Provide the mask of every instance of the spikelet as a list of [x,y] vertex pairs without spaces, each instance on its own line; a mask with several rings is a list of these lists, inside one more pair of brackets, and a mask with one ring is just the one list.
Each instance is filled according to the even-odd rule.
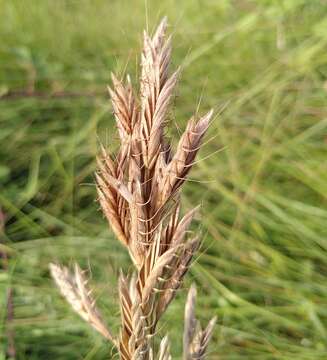
[[95,305],[95,301],[91,296],[91,292],[87,287],[88,282],[85,278],[82,271],[76,263],[74,274],[71,274],[67,268],[54,264],[50,264],[50,270],[51,274],[62,294],[70,304],[75,311],[86,321],[92,325],[96,330],[108,340],[109,340],[116,344],[116,341],[111,332],[105,324],[100,313]]
[[147,335],[146,324],[141,305],[141,301],[135,288],[136,284],[133,277],[129,286],[127,280],[121,272],[119,280],[119,291],[121,311],[122,321],[122,327],[120,337],[119,348],[121,359],[125,360],[136,359],[149,359],[150,347]]
[[205,359],[205,355],[209,342],[211,338],[216,321],[216,317],[212,318],[209,322],[206,328],[202,330],[200,325],[195,316],[196,287],[192,285],[189,291],[185,307],[184,329],[183,344],[183,360],[201,360]]
[[160,347],[159,351],[158,360],[171,360],[172,358],[170,354],[170,349],[169,342],[167,334],[161,341],[160,343]]

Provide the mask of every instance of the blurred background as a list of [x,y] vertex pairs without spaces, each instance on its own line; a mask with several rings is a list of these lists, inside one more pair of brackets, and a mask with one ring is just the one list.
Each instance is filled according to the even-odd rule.
[[0,358],[23,359],[97,359],[114,358],[111,347],[70,309],[49,278],[48,262],[59,261],[69,265],[75,260],[91,271],[92,283],[102,311],[112,328],[118,332],[119,320],[116,285],[119,268],[130,269],[128,256],[113,235],[99,211],[94,183],[95,160],[99,138],[114,150],[116,141],[115,127],[106,88],[112,71],[120,75],[130,73],[136,84],[143,28],[153,29],[163,15],[167,15],[173,35],[173,66],[184,65],[176,101],[170,114],[172,127],[171,135],[175,140],[188,119],[197,109],[201,114],[213,106],[216,114],[197,164],[184,191],[183,212],[201,202],[203,211],[196,224],[204,238],[203,245],[177,298],[161,322],[160,334],[170,333],[173,357],[180,360],[183,311],[187,287],[193,280],[199,288],[198,315],[204,323],[215,313],[219,319],[210,351],[211,359],[300,359],[327,359],[327,209],[326,205],[327,183],[327,2],[323,0],[182,0],[178,1],[76,0],[0,0],[0,233]]

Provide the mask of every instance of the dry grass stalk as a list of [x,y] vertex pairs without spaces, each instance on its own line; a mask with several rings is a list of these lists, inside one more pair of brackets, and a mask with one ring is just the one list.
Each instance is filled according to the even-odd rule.
[[[119,281],[119,293],[122,321],[121,333],[117,341],[105,325],[86,287],[86,282],[80,269],[76,266],[74,275],[70,275],[67,269],[52,265],[51,272],[63,294],[78,313],[103,335],[117,346],[121,359],[153,359],[153,338],[157,323],[174,297],[191,262],[193,256],[201,243],[198,237],[189,238],[188,229],[196,211],[195,208],[180,219],[180,190],[193,164],[212,115],[212,110],[198,120],[192,118],[188,123],[174,155],[164,133],[168,110],[178,78],[179,69],[169,76],[169,67],[171,51],[171,38],[165,39],[167,23],[164,18],[152,38],[145,31],[141,63],[140,96],[136,97],[128,75],[125,83],[112,75],[113,86],[109,91],[120,140],[120,150],[114,155],[108,154],[103,145],[97,161],[98,169],[96,176],[98,197],[103,212],[117,237],[128,250],[136,269],[136,274],[130,278],[121,275]],[[203,359],[208,342],[212,332],[213,320],[204,331],[193,331],[193,322],[186,318],[186,328],[189,334],[184,337],[185,359]],[[164,360],[170,359],[168,337],[161,341],[158,358]],[[189,316],[193,317],[194,290],[186,308],[191,308]]]
[[[14,328],[12,325],[14,318],[14,290],[10,285],[7,290],[6,301],[6,315],[4,321],[4,325],[7,339],[6,352],[7,357],[12,360],[16,359],[15,334]],[[0,266],[2,270],[6,272],[9,271],[9,265],[10,251],[9,253],[10,248],[3,246],[5,237],[5,227],[6,217],[1,207],[0,208]]]

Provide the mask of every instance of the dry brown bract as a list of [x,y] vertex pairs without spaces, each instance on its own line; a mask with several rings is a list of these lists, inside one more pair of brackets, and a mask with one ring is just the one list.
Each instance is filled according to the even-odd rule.
[[[188,229],[196,209],[192,210],[183,217],[179,217],[180,203],[179,192],[193,164],[212,115],[212,110],[198,120],[191,118],[174,154],[164,134],[164,129],[168,110],[178,78],[179,70],[170,75],[168,70],[171,52],[171,38],[165,39],[167,23],[164,18],[152,38],[145,32],[141,64],[140,95],[137,99],[128,76],[125,83],[112,76],[113,87],[109,91],[120,140],[119,152],[112,156],[101,146],[96,176],[98,196],[103,211],[117,237],[128,250],[136,269],[136,274],[130,278],[121,274],[119,282],[119,293],[122,322],[121,333],[117,340],[106,327],[86,287],[86,280],[77,266],[74,275],[70,275],[67,269],[52,264],[51,272],[63,294],[77,312],[97,330],[117,346],[121,359],[153,359],[153,337],[158,321],[175,295],[200,243],[199,237],[188,237]],[[184,344],[184,359],[203,359],[214,324],[213,319],[204,331],[195,329],[194,306],[195,291],[192,287],[188,300]],[[161,342],[158,354],[158,359],[166,360],[170,359],[168,338],[164,337]]]

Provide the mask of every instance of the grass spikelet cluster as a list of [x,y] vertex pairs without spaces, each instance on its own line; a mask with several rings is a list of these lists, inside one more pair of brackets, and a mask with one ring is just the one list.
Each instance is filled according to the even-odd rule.
[[[121,330],[118,336],[113,335],[97,309],[83,272],[76,264],[73,275],[67,268],[54,264],[50,266],[51,272],[61,292],[77,313],[102,335],[116,346],[122,360],[143,359],[171,359],[168,336],[162,338],[156,357],[153,340],[158,322],[175,296],[200,244],[200,238],[196,235],[190,237],[188,229],[196,210],[195,208],[182,217],[180,213],[180,190],[188,175],[207,129],[212,115],[212,110],[199,119],[194,118],[190,119],[174,153],[164,134],[168,110],[178,79],[179,69],[170,74],[171,38],[165,36],[168,21],[164,18],[152,37],[145,31],[141,62],[140,95],[136,96],[129,77],[124,82],[112,75],[112,86],[109,91],[120,140],[119,152],[110,155],[102,145],[98,160],[98,169],[96,176],[98,197],[102,210],[118,239],[127,249],[135,267],[135,273],[130,276],[121,273],[119,280],[119,298],[121,313]],[[215,317],[203,331],[194,316],[194,308],[196,292],[193,286],[188,297],[185,313],[184,346],[184,360],[204,359],[208,344],[214,328]]]

